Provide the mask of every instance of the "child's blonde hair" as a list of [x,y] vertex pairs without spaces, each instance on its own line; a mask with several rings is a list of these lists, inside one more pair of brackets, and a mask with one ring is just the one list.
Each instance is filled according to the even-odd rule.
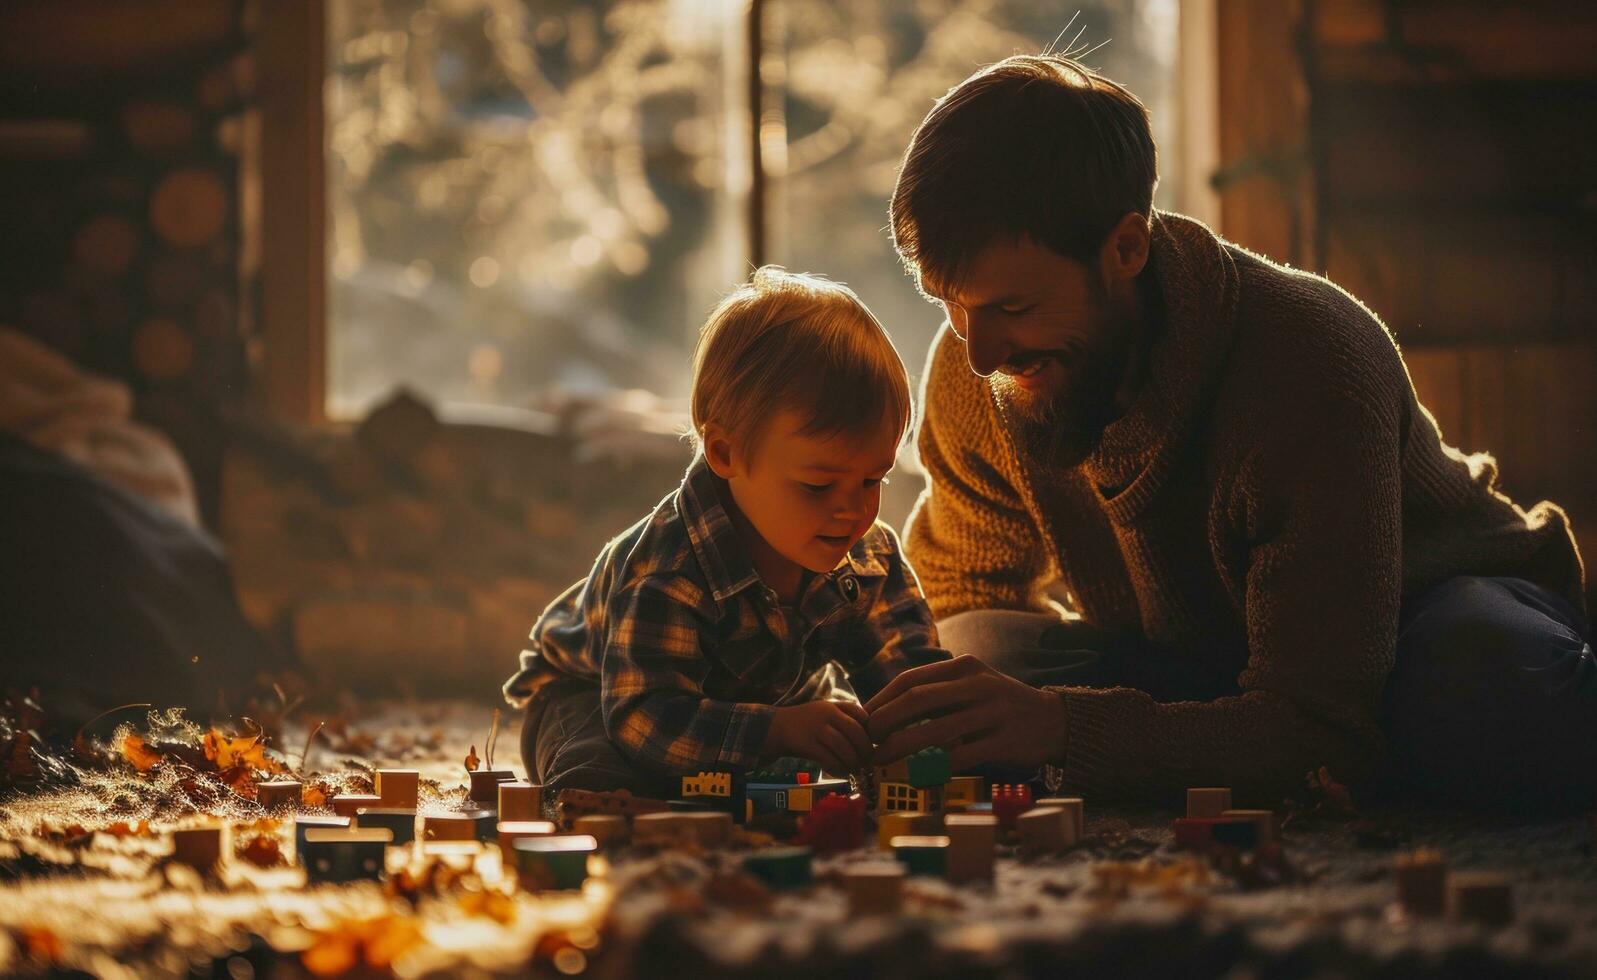
[[900,439],[910,429],[913,407],[907,370],[883,328],[850,288],[825,278],[766,265],[720,303],[702,326],[695,354],[691,406],[694,436],[702,442],[706,424],[714,421],[727,430],[738,452],[747,454],[772,418],[783,410],[793,410],[809,418],[801,433],[808,436],[863,435],[873,433],[886,419],[898,422]]

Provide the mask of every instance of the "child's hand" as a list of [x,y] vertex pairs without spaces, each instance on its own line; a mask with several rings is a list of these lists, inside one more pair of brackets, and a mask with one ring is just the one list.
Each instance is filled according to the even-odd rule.
[[869,718],[861,706],[852,702],[815,701],[776,709],[764,747],[766,756],[794,756],[813,759],[821,763],[823,769],[839,775],[861,772],[870,761],[872,746],[865,728]]

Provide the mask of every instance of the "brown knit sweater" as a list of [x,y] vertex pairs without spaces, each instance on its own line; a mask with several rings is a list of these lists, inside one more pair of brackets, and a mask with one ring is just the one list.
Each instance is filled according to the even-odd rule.
[[1375,712],[1394,657],[1400,601],[1456,574],[1517,575],[1541,583],[1584,607],[1583,569],[1563,510],[1546,501],[1525,512],[1495,490],[1495,462],[1445,445],[1433,417],[1419,404],[1394,340],[1368,308],[1322,277],[1280,266],[1222,240],[1190,218],[1157,212],[1149,268],[1163,306],[1163,326],[1150,354],[1147,380],[1126,414],[1108,427],[1094,455],[1071,471],[1046,470],[1018,457],[987,383],[969,369],[963,344],[945,328],[935,342],[925,380],[919,452],[931,482],[909,520],[905,546],[937,617],[974,609],[1048,609],[1041,590],[1056,576],[1085,621],[1131,632],[1236,675],[1242,694],[1212,702],[1157,703],[1137,689],[1061,688],[1069,733],[1058,757],[1071,792],[1170,803],[1191,785],[1230,785],[1243,797],[1271,801],[1302,787],[1305,774],[1322,765],[1344,783],[1369,777],[1384,750]]

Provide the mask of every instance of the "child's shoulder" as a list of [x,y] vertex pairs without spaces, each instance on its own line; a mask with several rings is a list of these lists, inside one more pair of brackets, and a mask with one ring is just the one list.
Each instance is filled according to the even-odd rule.
[[601,552],[596,564],[605,568],[608,573],[605,577],[619,588],[635,589],[648,585],[687,595],[697,570],[688,533],[677,504],[678,491],[673,491],[662,499],[651,512],[610,540]]

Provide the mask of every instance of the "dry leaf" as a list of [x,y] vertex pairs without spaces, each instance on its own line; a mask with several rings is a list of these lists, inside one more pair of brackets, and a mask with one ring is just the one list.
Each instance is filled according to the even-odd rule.
[[286,864],[277,837],[255,836],[242,848],[238,852],[238,856],[261,868],[270,868]]
[[143,739],[135,733],[129,732],[123,737],[120,747],[122,756],[141,774],[149,771],[160,762],[160,756],[148,748]]
[[475,772],[479,768],[480,762],[475,749],[474,743],[470,748],[469,752],[464,761],[464,765],[468,772]]

